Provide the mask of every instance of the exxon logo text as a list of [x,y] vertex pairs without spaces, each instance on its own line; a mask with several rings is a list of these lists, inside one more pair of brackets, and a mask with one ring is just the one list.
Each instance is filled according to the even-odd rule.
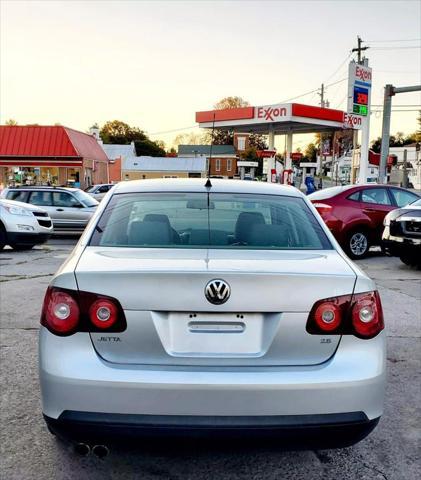
[[282,107],[272,107],[268,106],[270,107],[258,107],[257,110],[257,118],[266,120],[267,121],[272,121],[276,119],[274,118],[282,117],[287,115],[287,111],[286,108]]
[[356,68],[355,74],[356,78],[362,81],[367,82],[371,82],[372,78],[372,76],[371,71],[365,69],[357,65]]
[[362,121],[361,117],[352,115],[353,114],[345,114],[344,119],[344,126],[347,128],[356,128],[361,127],[362,123]]

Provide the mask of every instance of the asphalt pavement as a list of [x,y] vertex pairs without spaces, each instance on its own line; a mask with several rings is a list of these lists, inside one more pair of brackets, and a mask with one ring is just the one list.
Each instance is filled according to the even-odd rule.
[[44,292],[51,278],[73,247],[75,239],[61,238],[27,252],[17,252],[7,249],[0,252],[0,374],[1,383],[0,412],[0,480],[120,479],[166,480],[209,479],[307,479],[400,479],[410,480],[418,478],[421,470],[420,455],[421,386],[420,377],[421,355],[421,271],[404,266],[398,259],[385,257],[376,252],[358,263],[377,283],[382,297],[388,338],[388,380],[386,394],[385,412],[378,426],[370,436],[355,446],[341,450],[281,451],[275,443],[263,444],[257,441],[247,445],[216,441],[205,444],[163,441],[153,448],[146,442],[135,447],[115,446],[109,456],[101,460],[93,456],[83,457],[76,455],[71,447],[56,440],[47,430],[41,415],[37,365],[37,337],[40,311]]

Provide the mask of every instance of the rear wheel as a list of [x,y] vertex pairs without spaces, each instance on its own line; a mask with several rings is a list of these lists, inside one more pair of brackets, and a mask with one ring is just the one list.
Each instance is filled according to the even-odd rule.
[[24,244],[12,244],[11,246],[13,250],[21,251],[33,249],[32,248],[35,246],[31,244],[26,245]]
[[370,244],[367,232],[363,229],[356,229],[351,232],[348,235],[346,243],[345,248],[350,258],[356,259],[360,259],[366,257],[370,248]]

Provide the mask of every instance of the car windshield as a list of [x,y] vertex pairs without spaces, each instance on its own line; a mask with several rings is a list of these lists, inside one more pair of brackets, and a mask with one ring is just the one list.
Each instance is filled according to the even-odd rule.
[[100,203],[99,202],[85,192],[81,190],[77,190],[73,191],[74,196],[85,206],[88,207],[92,207],[96,206]]
[[210,248],[241,249],[329,249],[333,248],[319,223],[303,199],[298,197],[244,194],[202,193],[139,193],[135,194],[118,194],[114,196],[103,213],[91,239],[90,245],[122,247]]
[[94,191],[94,189],[97,187],[93,186],[88,186],[90,187],[86,187],[83,191],[88,193]]

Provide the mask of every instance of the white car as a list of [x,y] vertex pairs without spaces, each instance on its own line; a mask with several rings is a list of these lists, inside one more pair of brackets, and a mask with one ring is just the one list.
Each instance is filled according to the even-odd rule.
[[34,245],[46,242],[53,232],[52,222],[47,212],[38,207],[21,202],[3,199],[0,198],[0,251],[5,245],[9,245],[16,250],[20,250],[31,249]]
[[153,432],[173,434],[184,430],[229,432],[262,431],[322,446],[347,446],[364,438],[376,425],[382,413],[385,378],[385,335],[380,297],[373,282],[345,255],[310,202],[296,188],[267,183],[209,179],[174,179],[168,180],[145,180],[119,183],[100,205],[72,254],[54,277],[46,293],[41,320],[39,360],[43,415],[51,431],[82,444],[84,451],[107,440]]
[[99,201],[103,199],[103,198],[114,185],[115,184],[98,184],[89,187],[84,190],[87,193],[94,198]]

